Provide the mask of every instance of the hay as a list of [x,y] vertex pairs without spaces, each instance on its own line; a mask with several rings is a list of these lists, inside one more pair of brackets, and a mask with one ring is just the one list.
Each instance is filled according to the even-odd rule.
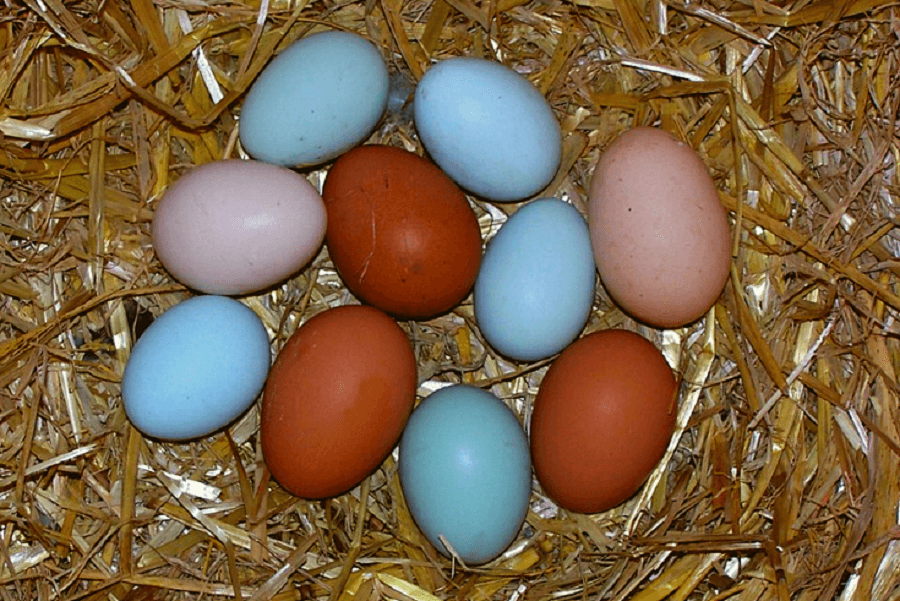
[[[178,2],[26,0],[0,8],[0,173],[0,600],[301,599],[408,599],[865,600],[900,600],[898,363],[900,246],[897,233],[900,6],[881,0],[701,0],[519,0]],[[558,511],[536,488],[525,528],[507,554],[483,568],[467,569],[438,556],[419,533],[403,503],[393,458],[354,492],[322,503],[292,498],[269,479],[259,452],[255,409],[226,432],[191,444],[161,444],[146,440],[128,424],[120,405],[119,382],[131,345],[149,320],[189,294],[162,270],[149,245],[149,224],[156,199],[189,166],[240,154],[235,135],[242,94],[273,54],[308,32],[335,27],[358,32],[378,43],[393,69],[418,79],[432,60],[463,54],[490,57],[517,68],[546,94],[564,127],[564,165],[545,193],[563,196],[584,212],[590,172],[602,149],[629,125],[657,123],[689,140],[710,167],[735,225],[734,268],[729,286],[708,318],[684,330],[658,332],[631,322],[600,292],[587,331],[616,326],[638,330],[661,346],[684,380],[678,429],[662,465],[636,497],[603,515],[584,516]],[[484,348],[468,302],[447,317],[405,326],[416,343],[423,383],[464,381],[492,389],[525,419],[546,364],[510,364]],[[272,292],[246,299],[270,329],[277,348],[302,321],[327,307],[352,302],[323,251],[306,270]],[[419,149],[408,113],[387,116],[371,141]],[[486,235],[515,207],[478,204]]]

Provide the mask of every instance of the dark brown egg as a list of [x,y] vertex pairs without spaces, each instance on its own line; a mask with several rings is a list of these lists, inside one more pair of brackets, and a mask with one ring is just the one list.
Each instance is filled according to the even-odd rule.
[[554,362],[545,375],[534,403],[530,429],[532,457],[536,475],[544,490],[560,507],[580,513],[596,513],[615,507],[636,492],[664,454],[675,425],[677,384],[672,371],[662,355],[653,344],[639,335],[625,330],[606,330],[585,336],[569,346]]
[[275,480],[294,495],[304,498],[325,498],[343,493],[355,486],[378,467],[397,443],[413,407],[416,387],[416,363],[408,337],[394,320],[374,307],[344,306],[317,315],[301,326],[282,348],[269,374],[263,398],[261,417],[261,442],[264,459]]
[[425,159],[399,148],[373,145],[356,148],[344,155],[330,168],[323,191],[328,219],[326,242],[332,261],[350,291],[365,303],[403,319],[424,319],[449,311],[467,296],[474,283],[481,260],[481,235],[477,219],[464,194],[440,169]]

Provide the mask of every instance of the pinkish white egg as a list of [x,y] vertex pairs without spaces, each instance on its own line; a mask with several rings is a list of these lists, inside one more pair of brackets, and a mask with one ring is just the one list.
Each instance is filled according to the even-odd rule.
[[224,160],[198,166],[174,183],[157,205],[152,227],[152,237],[155,250],[161,262],[174,278],[193,289],[209,294],[236,295],[251,293],[277,284],[297,272],[310,261],[322,244],[326,228],[326,213],[320,194],[304,177],[288,169],[256,161]]

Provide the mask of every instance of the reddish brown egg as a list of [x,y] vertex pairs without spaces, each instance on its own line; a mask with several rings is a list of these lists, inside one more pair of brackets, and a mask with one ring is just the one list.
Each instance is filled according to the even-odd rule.
[[653,344],[639,335],[625,330],[606,330],[585,336],[568,347],[554,362],[545,375],[534,403],[530,429],[532,457],[536,475],[544,490],[560,507],[580,513],[596,513],[615,507],[636,492],[663,455],[673,432],[675,422],[677,385],[671,369],[662,355]]
[[264,459],[273,477],[292,494],[304,498],[326,498],[345,492],[355,486],[378,467],[397,443],[413,407],[416,387],[416,363],[408,337],[394,320],[374,307],[344,306],[318,314],[299,328],[283,347],[270,371],[262,403],[260,436]]
[[466,297],[473,286],[481,260],[481,235],[477,219],[464,194],[440,169],[425,159],[399,148],[374,145],[357,148],[343,155],[330,169],[322,192],[328,218],[326,242],[332,261],[350,291],[362,301],[403,319],[422,319],[432,317],[450,310]]

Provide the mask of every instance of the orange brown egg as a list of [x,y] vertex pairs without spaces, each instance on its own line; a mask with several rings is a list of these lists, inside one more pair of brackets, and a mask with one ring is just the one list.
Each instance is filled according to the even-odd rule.
[[639,335],[625,330],[606,330],[587,335],[572,344],[554,361],[543,379],[534,403],[530,427],[530,440],[534,469],[544,491],[560,506],[568,510],[583,513],[596,513],[615,507],[635,493],[662,457],[674,430],[676,414],[676,380],[664,357],[651,342]]
[[269,375],[263,398],[261,416],[261,443],[264,459],[273,477],[287,490],[298,497],[313,499],[331,497],[350,490],[376,469],[397,443],[413,407],[416,387],[416,363],[408,337],[394,320],[376,308],[354,305],[330,309],[313,317],[295,332],[280,351]]

